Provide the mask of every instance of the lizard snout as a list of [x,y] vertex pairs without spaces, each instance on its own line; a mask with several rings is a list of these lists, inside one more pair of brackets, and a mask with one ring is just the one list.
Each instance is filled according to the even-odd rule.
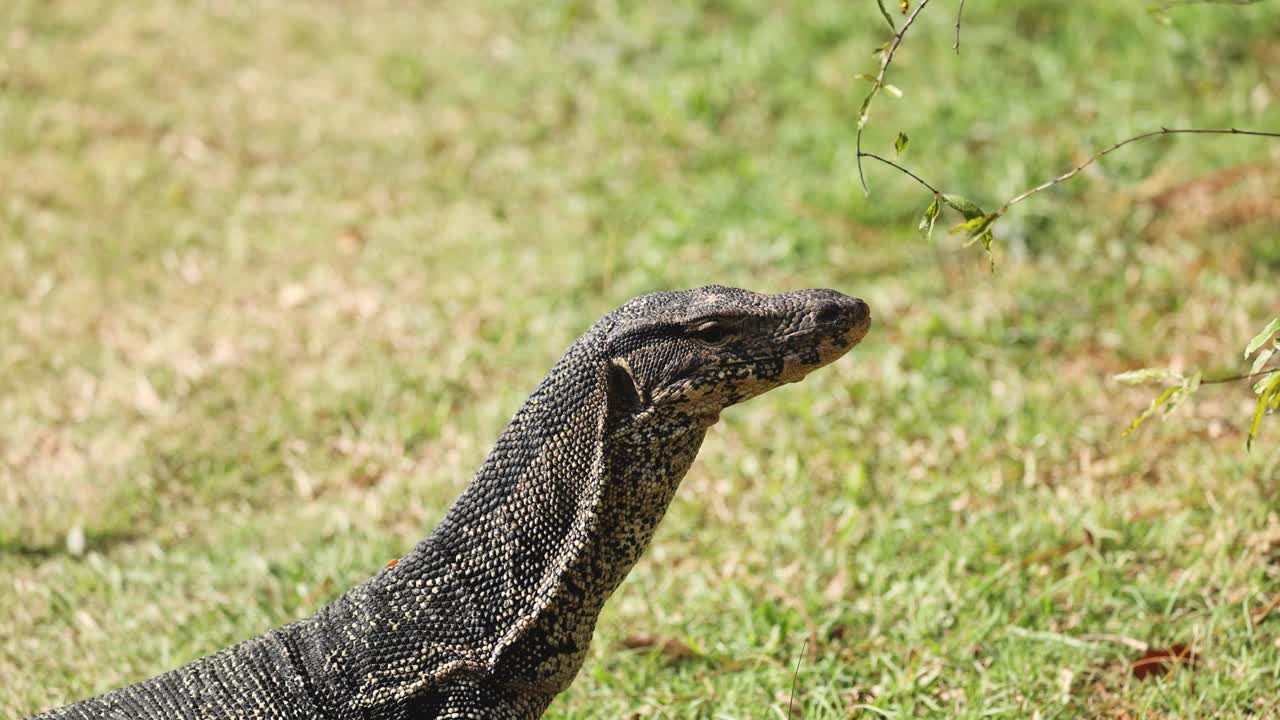
[[821,297],[816,303],[811,313],[814,323],[820,326],[862,327],[870,320],[870,312],[868,304],[860,298],[848,296],[833,290],[821,290]]

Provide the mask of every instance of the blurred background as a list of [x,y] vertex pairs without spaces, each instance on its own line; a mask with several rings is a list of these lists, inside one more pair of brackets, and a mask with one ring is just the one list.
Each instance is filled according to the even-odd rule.
[[[0,16],[0,716],[19,716],[135,681],[311,612],[423,538],[473,473],[502,427],[564,348],[598,316],[640,292],[717,283],[770,291],[829,286],[868,300],[876,323],[857,351],[807,381],[730,411],[711,434],[646,557],[607,608],[585,669],[550,717],[788,717],[879,717],[1270,717],[1280,698],[1280,619],[1258,611],[1280,592],[1279,429],[1268,418],[1251,453],[1243,447],[1254,399],[1246,382],[1208,387],[1175,414],[1119,437],[1159,390],[1114,385],[1112,374],[1144,366],[1242,373],[1242,347],[1275,313],[1280,254],[1280,141],[1226,136],[1161,138],[1125,147],[1071,181],[1020,204],[996,226],[995,262],[941,227],[928,241],[915,228],[931,194],[894,170],[868,162],[869,199],[859,189],[853,148],[857,114],[890,33],[874,1],[635,3],[629,2],[117,2],[9,0]],[[1280,10],[1275,3],[1173,5],[1060,1],[966,4],[958,56],[953,51],[957,2],[930,3],[900,48],[868,121],[863,148],[890,157],[899,131],[911,138],[901,162],[934,185],[991,209],[1119,139],[1163,126],[1280,129]],[[1183,644],[1197,660],[1169,672],[1135,673],[1136,656]]]

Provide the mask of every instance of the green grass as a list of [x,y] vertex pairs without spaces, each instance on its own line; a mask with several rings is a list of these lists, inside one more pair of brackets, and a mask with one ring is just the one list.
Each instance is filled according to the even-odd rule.
[[[1209,387],[1174,416],[1118,439],[1155,391],[1111,384],[1112,373],[1148,365],[1240,371],[1242,345],[1276,313],[1275,278],[1280,265],[1280,144],[1228,137],[1157,139],[1125,148],[1071,182],[1022,204],[998,226],[997,265],[941,232],[931,245],[913,231],[929,195],[897,173],[869,163],[872,198],[858,190],[853,151],[855,119],[886,30],[873,2],[710,2],[264,3],[14,1],[0,11],[0,717],[20,716],[148,676],[313,611],[424,536],[467,481],[507,419],[571,339],[602,313],[641,292],[716,282],[767,291],[827,285],[868,299],[877,324],[854,354],[806,381],[729,412],[711,435],[647,555],[606,609],[579,681],[553,706],[552,717],[785,717],[795,668],[795,717],[1260,717],[1280,708],[1280,615],[1254,625],[1249,614],[1280,592],[1280,427],[1267,420],[1252,454],[1243,452],[1252,396],[1245,385]],[[1141,3],[967,3],[961,55],[951,53],[954,2],[927,7],[889,72],[904,97],[878,96],[864,143],[890,156],[897,131],[912,137],[904,162],[933,183],[992,207],[1115,140],[1161,126],[1280,128],[1280,13],[1273,4],[1185,6],[1160,23]],[[1115,638],[1195,645],[1199,664],[1141,682],[1128,671],[1136,652]],[[686,644],[693,656],[626,648],[644,636]],[[67,552],[67,537],[83,531],[85,553]]]

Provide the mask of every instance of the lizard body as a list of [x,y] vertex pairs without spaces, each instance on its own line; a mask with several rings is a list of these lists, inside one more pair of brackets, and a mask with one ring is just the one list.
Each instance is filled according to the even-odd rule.
[[308,617],[140,683],[40,715],[38,720],[321,718],[328,720],[391,720],[405,718],[537,718],[572,681],[583,663],[600,609],[643,552],[710,427],[726,407],[787,383],[841,356],[861,339],[871,324],[866,303],[826,289],[768,295],[710,285],[689,291],[655,293],[636,298],[598,321],[567,350],[513,418],[473,480],[432,533],[403,558]]

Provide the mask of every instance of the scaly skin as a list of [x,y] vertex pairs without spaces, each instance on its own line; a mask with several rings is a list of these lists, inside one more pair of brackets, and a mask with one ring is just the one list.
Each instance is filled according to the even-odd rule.
[[336,720],[412,718],[537,718],[575,677],[584,660],[600,610],[644,551],[709,428],[725,408],[802,377],[846,353],[865,335],[871,321],[866,303],[826,289],[769,295],[711,286],[688,291],[657,293],[635,298],[596,323],[570,347],[512,420],[476,476],[433,533],[399,561],[310,616],[154,678],[39,716],[46,719],[325,718]]

